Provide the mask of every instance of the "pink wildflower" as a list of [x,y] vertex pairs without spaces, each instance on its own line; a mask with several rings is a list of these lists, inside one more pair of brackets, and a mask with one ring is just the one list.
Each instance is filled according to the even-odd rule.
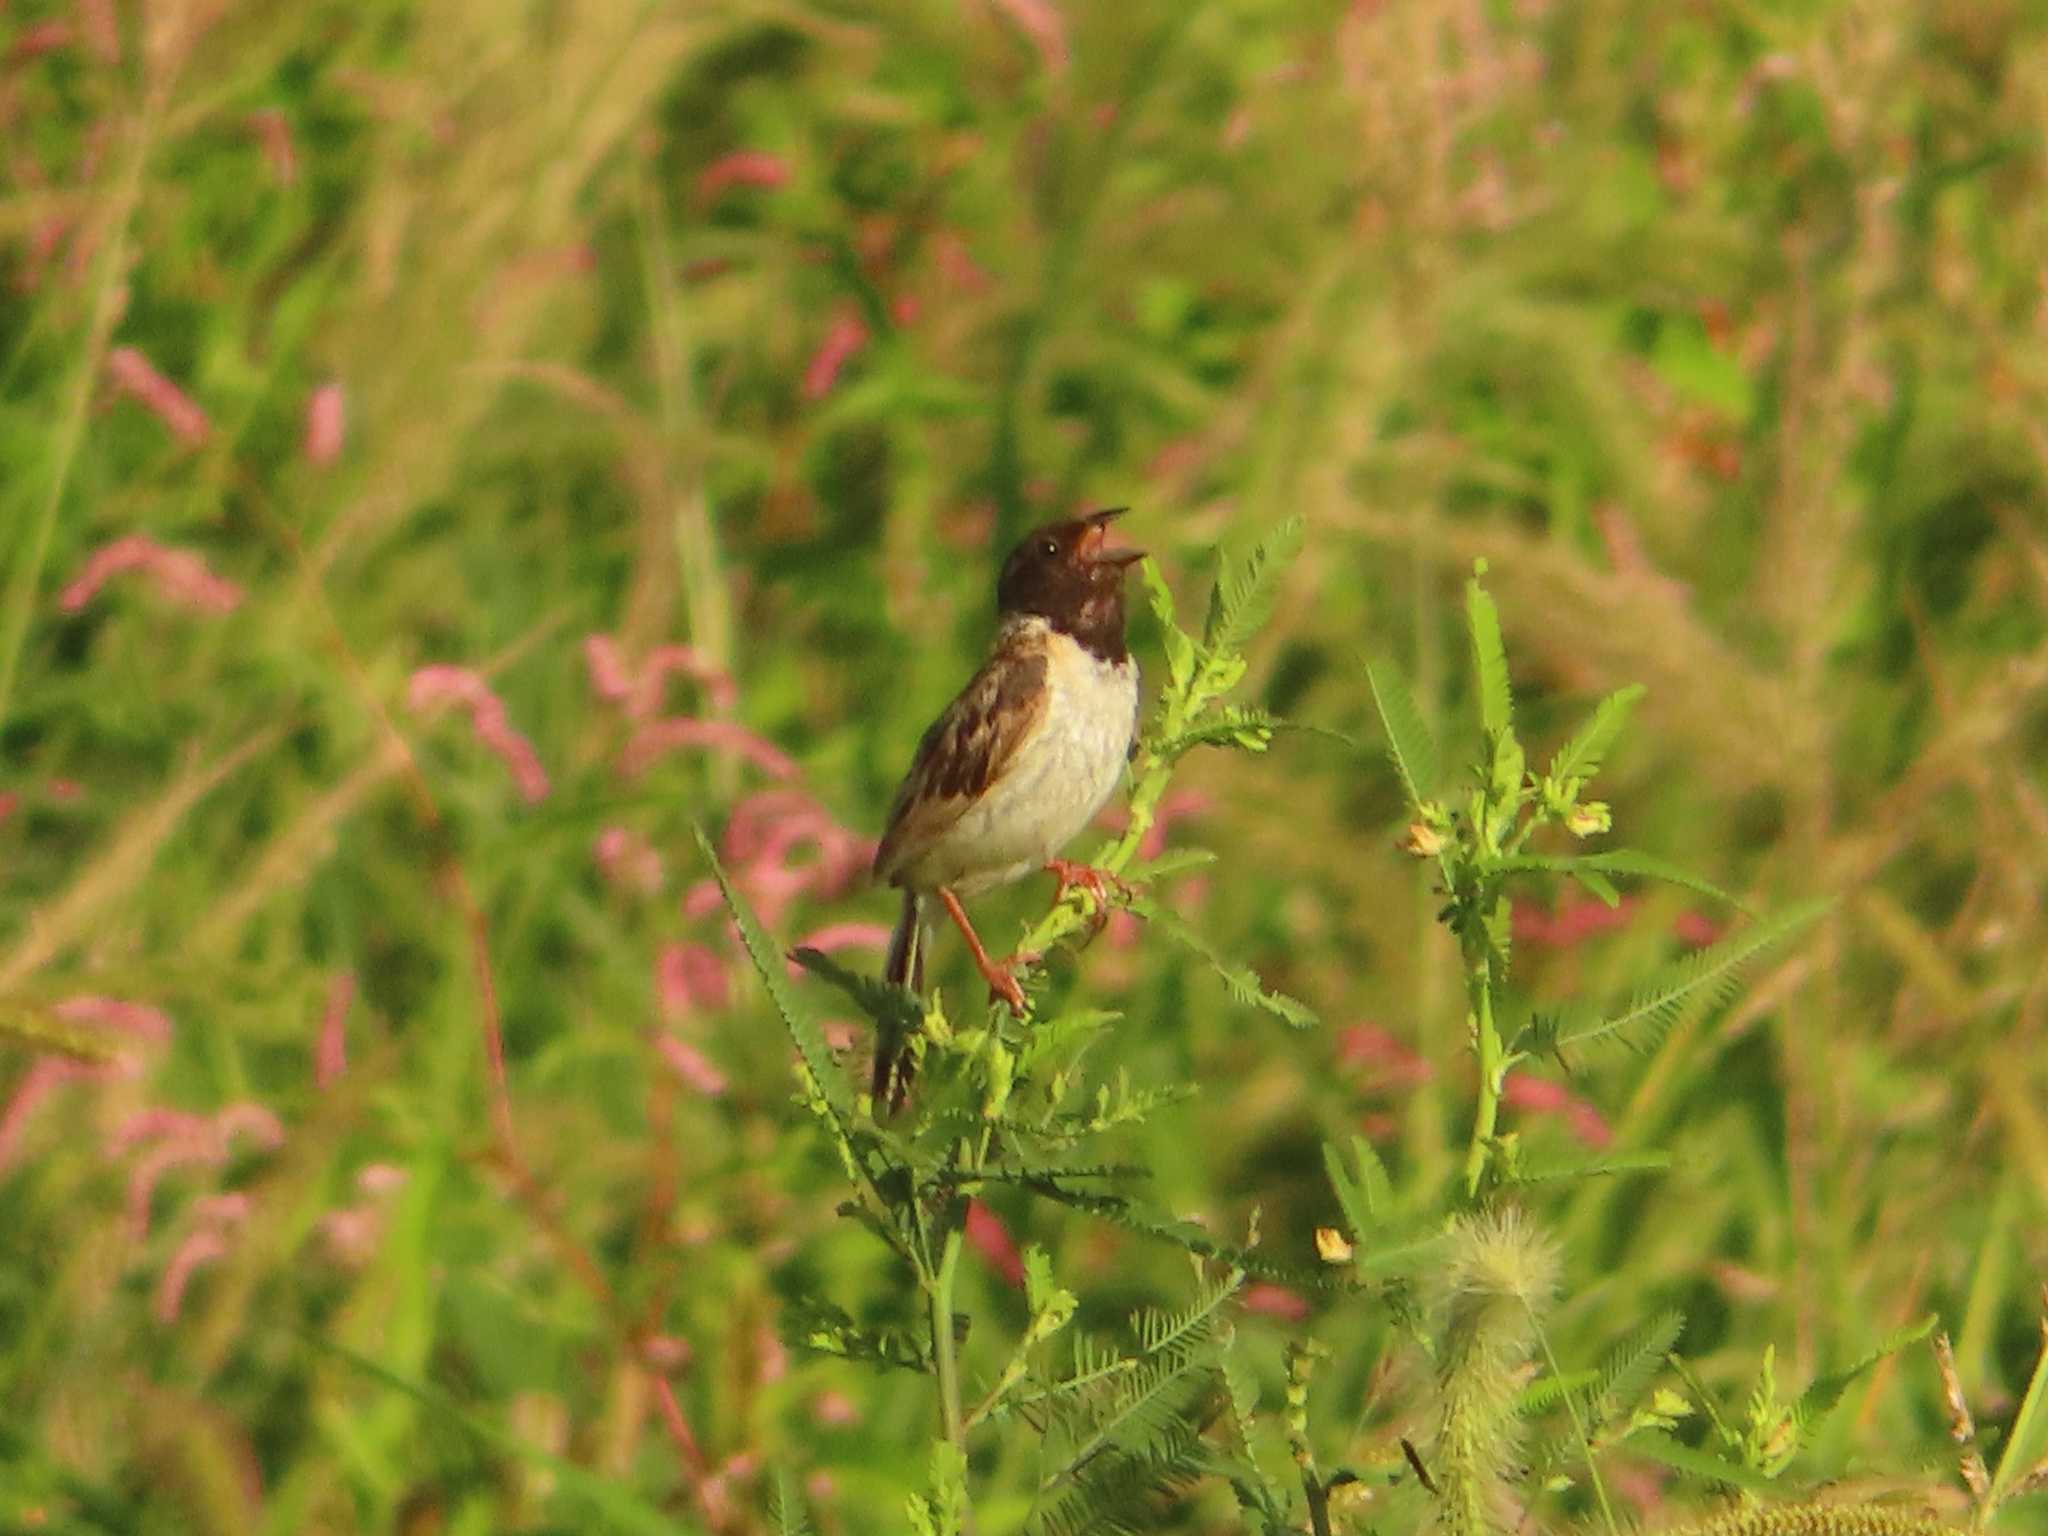
[[1245,1312],[1297,1324],[1308,1316],[1311,1308],[1307,1299],[1297,1292],[1273,1282],[1258,1282],[1249,1286],[1241,1293],[1240,1302]]
[[170,1038],[171,1024],[167,1014],[154,1006],[89,994],[66,999],[53,1007],[52,1012],[68,1022],[98,1025],[149,1043],[164,1043]]
[[250,114],[246,122],[262,149],[273,178],[278,185],[288,187],[296,184],[298,177],[298,162],[289,123],[281,109],[267,108]]
[[1530,902],[1514,902],[1511,915],[1512,935],[1516,941],[1538,947],[1569,949],[1591,937],[1621,928],[1629,922],[1640,903],[1640,897],[1623,897],[1618,906],[1610,907],[1596,899],[1565,900],[1553,914]]
[[205,442],[211,428],[204,412],[184,391],[159,371],[137,348],[124,346],[110,350],[105,363],[117,391],[132,398],[157,417],[179,442],[190,448]]
[[29,60],[69,46],[73,40],[72,26],[67,22],[59,19],[51,19],[24,27],[17,36],[10,56],[17,62]]
[[[794,947],[814,949],[829,955],[848,948],[888,949],[892,931],[885,925],[865,922],[849,921],[826,926],[799,940]],[[803,968],[793,961],[788,964],[792,975],[802,975]]]
[[595,862],[607,882],[619,889],[644,895],[652,895],[660,891],[665,881],[665,870],[659,853],[634,830],[615,824],[601,831],[593,849]]
[[842,307],[835,315],[805,369],[802,384],[803,398],[814,401],[821,399],[831,391],[846,363],[861,351],[869,340],[868,327],[851,307]]
[[725,965],[714,950],[700,943],[676,942],[664,945],[656,960],[656,993],[664,1016],[673,1021],[701,1011],[720,1011],[729,1003],[729,987]]
[[825,1428],[845,1428],[859,1423],[861,1418],[858,1407],[850,1397],[838,1390],[828,1389],[819,1393],[812,1401],[811,1412],[814,1422]]
[[114,1074],[109,1066],[86,1063],[55,1055],[44,1055],[31,1064],[17,1084],[13,1095],[0,1115],[0,1171],[12,1165],[29,1124],[36,1112],[58,1087],[66,1082],[95,1080]]
[[637,778],[660,758],[680,749],[716,750],[735,755],[751,763],[771,778],[786,780],[796,777],[796,764],[770,742],[743,727],[728,721],[675,718],[652,721],[635,732],[621,753],[618,767],[627,778]]
[[657,1035],[656,1045],[663,1058],[685,1084],[707,1097],[721,1097],[727,1092],[727,1082],[723,1074],[695,1047],[665,1032]]
[[167,1325],[176,1320],[181,1308],[184,1294],[194,1273],[203,1265],[216,1262],[225,1257],[228,1251],[228,1242],[217,1228],[203,1226],[194,1229],[182,1241],[163,1271],[157,1290],[153,1310],[158,1322]]
[[505,762],[522,797],[531,805],[543,800],[549,792],[549,780],[529,740],[511,727],[503,703],[477,672],[467,668],[450,665],[430,665],[413,673],[408,696],[411,709],[419,714],[450,703],[468,711],[476,738]]
[[980,1201],[970,1201],[966,1212],[965,1237],[968,1245],[977,1252],[997,1276],[1013,1287],[1022,1288],[1024,1281],[1023,1261],[1015,1242],[999,1217]]
[[147,573],[161,598],[183,606],[218,614],[231,613],[243,600],[241,587],[213,574],[198,555],[164,545],[145,535],[130,533],[103,546],[90,557],[82,571],[60,594],[59,607],[68,614],[80,611],[113,576],[135,569]]
[[120,33],[113,0],[78,0],[77,9],[81,28],[88,46],[101,62],[109,64],[118,63],[120,56]]
[[1042,66],[1051,75],[1063,75],[1069,66],[1069,50],[1064,20],[1059,10],[1048,0],[994,0],[997,9],[1007,16],[1026,36],[1039,55]]
[[339,383],[329,381],[316,387],[308,398],[300,450],[308,462],[318,467],[328,467],[338,460],[344,447],[346,424],[346,399]]
[[748,150],[730,153],[715,160],[700,173],[696,189],[700,203],[710,203],[731,186],[773,190],[786,184],[790,175],[789,166],[783,158],[769,152]]
[[1361,1078],[1361,1086],[1370,1091],[1416,1087],[1431,1080],[1434,1070],[1426,1058],[1382,1027],[1371,1023],[1360,1023],[1344,1028],[1337,1037],[1336,1064],[1340,1069],[1358,1073]]
[[324,1088],[331,1086],[346,1069],[346,1021],[355,993],[355,979],[352,973],[342,972],[335,975],[329,983],[314,1052],[315,1085]]
[[1603,1148],[1612,1142],[1612,1131],[1596,1109],[1588,1102],[1574,1095],[1561,1083],[1524,1073],[1509,1073],[1503,1084],[1502,1102],[1510,1107],[1538,1114],[1553,1114],[1562,1117],[1574,1136],[1588,1147]]
[[730,674],[695,647],[678,643],[658,646],[645,657],[637,671],[627,662],[615,639],[600,632],[587,636],[584,645],[586,664],[593,689],[598,695],[621,706],[630,719],[644,720],[657,714],[663,701],[663,684],[670,673],[682,674],[698,684],[714,711],[728,714],[737,704],[737,688]]
[[1672,934],[1686,945],[1697,948],[1707,947],[1718,941],[1724,930],[1720,923],[1694,908],[1681,914],[1673,921]]

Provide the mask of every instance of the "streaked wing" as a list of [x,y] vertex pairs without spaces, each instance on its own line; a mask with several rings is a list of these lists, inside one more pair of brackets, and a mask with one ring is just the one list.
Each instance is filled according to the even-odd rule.
[[928,730],[895,801],[875,858],[874,871],[879,880],[891,881],[943,837],[982,793],[999,777],[1019,746],[1041,722],[1048,702],[1047,659],[1042,650],[1012,644],[999,649]]

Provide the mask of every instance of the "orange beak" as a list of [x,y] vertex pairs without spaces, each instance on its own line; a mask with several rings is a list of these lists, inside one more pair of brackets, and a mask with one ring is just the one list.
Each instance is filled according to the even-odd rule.
[[1126,567],[1145,557],[1146,552],[1140,549],[1108,549],[1106,545],[1109,523],[1129,511],[1128,507],[1115,507],[1094,512],[1081,519],[1090,527],[1083,546],[1083,555],[1093,563]]

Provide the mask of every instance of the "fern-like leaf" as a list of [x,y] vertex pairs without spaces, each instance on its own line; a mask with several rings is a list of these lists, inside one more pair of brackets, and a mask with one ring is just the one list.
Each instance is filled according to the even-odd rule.
[[747,902],[728,877],[701,827],[695,829],[697,841],[710,867],[741,936],[743,944],[817,1091],[844,1135],[852,1114],[848,1089],[818,1023],[789,987],[782,950],[768,938]]
[[1736,990],[1743,968],[1759,954],[1819,917],[1829,903],[1813,901],[1751,924],[1740,931],[1661,970],[1635,992],[1617,1013],[1589,1022],[1568,1023],[1559,1028],[1555,1043],[1567,1047],[1638,1035],[1657,1039],[1675,1023],[1689,1005],[1723,1002]]
[[1603,699],[1588,719],[1557,753],[1549,766],[1548,777],[1560,783],[1591,778],[1600,771],[1610,750],[1624,728],[1633,709],[1646,692],[1643,686],[1637,684],[1624,687]]
[[1481,724],[1490,737],[1497,739],[1505,737],[1512,727],[1512,693],[1497,607],[1476,577],[1466,584],[1466,606],[1476,677],[1479,683]]
[[1262,627],[1270,615],[1276,599],[1281,575],[1302,546],[1305,532],[1304,519],[1298,514],[1288,517],[1261,537],[1225,544],[1204,628],[1203,647],[1213,655],[1232,653]]
[[1415,811],[1434,794],[1441,772],[1436,742],[1398,670],[1384,661],[1368,664],[1367,679],[1387,738],[1389,755],[1407,793],[1410,810]]
[[1221,980],[1227,992],[1239,1003],[1260,1009],[1296,1029],[1314,1028],[1320,1019],[1309,1007],[1288,995],[1266,988],[1250,967],[1227,961],[1195,928],[1150,900],[1141,899],[1130,902],[1130,909],[1145,919],[1148,925],[1189,952],[1204,960]]

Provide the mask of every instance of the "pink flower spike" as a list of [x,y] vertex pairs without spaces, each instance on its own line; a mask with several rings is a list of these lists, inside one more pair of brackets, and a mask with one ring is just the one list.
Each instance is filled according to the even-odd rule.
[[676,717],[654,721],[640,728],[625,746],[619,761],[620,772],[630,779],[639,777],[658,759],[678,750],[693,749],[723,751],[752,763],[769,777],[781,780],[793,779],[798,771],[793,761],[765,739],[731,722]]
[[161,1106],[140,1110],[126,1119],[107,1138],[103,1153],[110,1158],[119,1157],[141,1143],[176,1138],[190,1139],[203,1137],[211,1133],[212,1128],[207,1118],[184,1111]]
[[802,384],[802,393],[807,400],[820,400],[831,391],[843,368],[869,341],[868,327],[851,307],[843,307],[836,314],[806,367]]
[[329,1211],[320,1218],[317,1226],[326,1244],[330,1258],[339,1263],[354,1266],[366,1263],[373,1254],[383,1223],[381,1213],[368,1207],[354,1206]]
[[234,1226],[246,1221],[253,1207],[252,1199],[246,1191],[204,1196],[194,1201],[191,1210],[192,1219],[197,1223],[207,1224],[217,1228]]
[[602,699],[623,704],[630,700],[634,691],[633,674],[616,642],[607,634],[595,632],[585,637],[584,656],[593,691]]
[[218,1134],[193,1136],[162,1141],[135,1164],[128,1182],[125,1206],[132,1239],[139,1242],[149,1234],[150,1208],[156,1187],[164,1175],[178,1167],[191,1165],[218,1166],[226,1161],[226,1147]]
[[154,1315],[160,1323],[167,1325],[175,1321],[181,1309],[183,1296],[194,1273],[203,1265],[215,1262],[226,1256],[228,1249],[225,1238],[215,1229],[201,1228],[193,1231],[183,1240],[164,1270],[155,1298]]
[[257,1103],[245,1101],[223,1108],[215,1118],[214,1123],[223,1140],[239,1135],[247,1136],[265,1150],[275,1150],[282,1145],[285,1138],[282,1122],[270,1109]]
[[1065,73],[1069,63],[1069,52],[1064,20],[1058,9],[1048,0],[995,0],[996,7],[1024,33],[1038,53],[1042,65],[1049,74],[1058,75]]
[[730,1000],[726,967],[715,951],[701,943],[675,942],[664,945],[656,960],[656,993],[663,1015],[673,1022],[697,1012],[723,1010]]
[[737,706],[737,687],[729,674],[695,647],[677,642],[656,647],[643,662],[640,684],[641,708],[637,713],[652,714],[659,708],[664,678],[671,673],[681,674],[699,685],[715,712],[728,713]]
[[696,191],[700,203],[710,203],[728,188],[739,187],[773,190],[786,184],[790,175],[789,165],[782,157],[763,151],[738,151],[721,157],[708,165],[698,178]]
[[327,991],[314,1051],[314,1068],[316,1085],[322,1088],[330,1087],[346,1070],[346,1021],[354,998],[356,983],[352,973],[342,971],[333,977]]
[[[886,951],[892,937],[891,930],[886,926],[874,923],[849,921],[826,926],[799,940],[794,947],[814,949],[829,954],[848,948],[867,948]],[[793,960],[787,963],[792,976],[800,976],[804,969]]]
[[658,894],[665,882],[665,869],[659,853],[643,838],[627,827],[614,825],[601,832],[593,848],[594,859],[607,882],[620,889],[644,895]]
[[319,385],[308,398],[302,438],[302,452],[307,461],[317,467],[332,466],[339,458],[344,446],[346,426],[346,400],[340,385],[332,381]]
[[374,1195],[388,1193],[404,1186],[410,1177],[406,1169],[390,1163],[374,1162],[363,1166],[356,1175],[356,1187],[364,1193]]
[[1013,1239],[999,1217],[979,1200],[971,1200],[968,1205],[964,1233],[968,1245],[976,1251],[995,1274],[1012,1287],[1023,1288],[1024,1270],[1021,1255]]
[[407,696],[413,713],[425,713],[446,704],[466,709],[479,742],[505,762],[523,799],[535,805],[549,794],[549,780],[529,740],[511,727],[503,703],[478,673],[458,665],[429,665],[413,673]]
[[811,1411],[813,1420],[823,1428],[844,1428],[860,1423],[861,1417],[858,1407],[847,1394],[828,1388],[812,1400]]
[[687,1366],[692,1358],[692,1352],[687,1340],[673,1335],[651,1335],[641,1341],[640,1351],[643,1362],[659,1374],[671,1374]]
[[39,1108],[61,1083],[98,1075],[93,1067],[54,1055],[44,1055],[35,1061],[22,1076],[0,1117],[0,1171],[12,1165],[28,1125]]
[[120,60],[120,33],[113,0],[80,0],[77,7],[81,28],[88,46],[102,63],[113,64]]
[[68,614],[80,611],[113,576],[135,569],[147,573],[161,598],[179,605],[214,614],[228,614],[239,606],[244,594],[239,585],[214,575],[197,554],[168,547],[143,534],[130,534],[104,545],[89,558],[84,568],[60,594],[59,608]]
[[136,348],[123,346],[111,350],[105,363],[117,391],[132,398],[157,417],[178,441],[189,448],[202,444],[209,434],[209,422],[204,412],[187,394],[162,373]]
[[656,1040],[657,1049],[683,1082],[705,1096],[713,1098],[721,1097],[727,1092],[727,1081],[721,1072],[696,1048],[666,1033],[660,1033]]
[[1307,1317],[1311,1309],[1308,1300],[1297,1292],[1272,1282],[1260,1282],[1249,1286],[1240,1294],[1241,1305],[1246,1312],[1291,1323],[1298,1323]]
[[14,792],[0,792],[0,823],[4,823],[15,811],[19,805],[19,795]]
[[1593,1106],[1574,1095],[1561,1083],[1524,1073],[1510,1073],[1503,1082],[1502,1102],[1510,1107],[1532,1113],[1556,1115],[1563,1119],[1575,1137],[1588,1147],[1599,1149],[1611,1144],[1613,1132]]
[[167,1043],[171,1033],[171,1023],[167,1015],[157,1007],[96,995],[81,995],[58,1003],[51,1011],[68,1022],[87,1023],[118,1031],[149,1043]]
[[281,110],[270,108],[251,113],[247,120],[248,126],[260,144],[274,180],[281,186],[288,187],[296,184],[298,177],[298,161],[288,121]]
[[72,27],[67,21],[52,19],[23,28],[17,35],[11,53],[12,59],[17,62],[29,60],[69,46],[73,40]]
[[1718,941],[1723,931],[1722,926],[1706,914],[1694,909],[1680,914],[1673,922],[1672,933],[1682,943],[1697,948],[1704,948]]

